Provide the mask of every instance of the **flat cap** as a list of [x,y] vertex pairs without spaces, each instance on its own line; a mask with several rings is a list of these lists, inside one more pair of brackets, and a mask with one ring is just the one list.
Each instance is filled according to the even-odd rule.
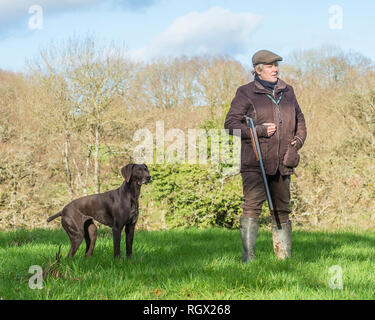
[[271,64],[274,62],[284,60],[280,56],[270,51],[266,50],[261,50],[259,51],[258,51],[253,55],[252,60],[253,66],[257,65],[258,64]]

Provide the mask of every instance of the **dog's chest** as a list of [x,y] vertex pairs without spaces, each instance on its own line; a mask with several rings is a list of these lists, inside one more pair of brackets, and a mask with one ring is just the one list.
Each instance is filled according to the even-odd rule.
[[137,222],[138,218],[138,210],[137,208],[134,212],[134,213],[131,214],[129,218],[128,223],[133,224],[135,224]]
[[132,200],[130,208],[130,218],[134,217],[135,215],[137,218],[138,214],[138,204],[135,200],[134,203]]
[[137,221],[138,217],[138,205],[137,203],[132,201],[129,205],[129,203],[124,203],[121,207],[120,212],[121,220],[125,223],[127,224],[132,223]]

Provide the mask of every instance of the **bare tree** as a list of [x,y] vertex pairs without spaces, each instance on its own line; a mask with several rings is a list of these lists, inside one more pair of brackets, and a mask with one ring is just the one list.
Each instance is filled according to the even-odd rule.
[[[66,57],[56,46],[52,46],[47,50],[41,51],[39,59],[29,63],[29,68],[37,91],[33,98],[39,101],[34,103],[33,111],[36,118],[45,131],[46,136],[55,137],[52,141],[57,149],[61,150],[62,157],[64,165],[66,181],[70,197],[72,198],[74,194],[73,185],[73,177],[70,163],[71,151],[71,140],[75,125],[74,115],[76,106],[72,100],[66,72],[62,67],[64,64]],[[60,139],[62,137],[62,145]]]
[[143,92],[148,100],[149,107],[168,109],[179,107],[190,107],[195,105],[197,100],[196,98],[197,84],[196,80],[199,70],[199,66],[196,59],[189,59],[185,57],[179,57],[181,58],[167,59],[162,59],[156,60],[151,63],[146,65],[140,73],[139,76],[141,80]]
[[[68,47],[70,59],[68,64],[69,74],[69,79],[73,88],[74,100],[78,102],[80,116],[84,117],[88,129],[91,134],[93,145],[94,171],[95,192],[100,192],[100,181],[99,179],[100,159],[99,152],[105,125],[113,121],[121,121],[116,115],[116,111],[112,108],[116,98],[120,97],[129,85],[129,78],[132,68],[132,64],[126,59],[123,49],[111,47],[97,48],[93,39],[88,38],[80,42],[73,41]],[[89,151],[92,145],[90,142]]]
[[249,74],[239,62],[232,60],[227,57],[205,57],[200,61],[201,67],[200,76],[199,74],[198,82],[200,86],[200,94],[204,103],[210,107],[211,117],[212,119],[219,112],[221,107],[231,102],[234,96],[235,91],[237,87],[245,83],[249,80]]
[[[76,171],[76,176],[84,192],[87,193],[87,188],[90,160],[92,156],[94,163],[94,170],[93,175],[95,192],[100,192],[100,150],[105,132],[105,127],[112,122],[125,123],[127,119],[123,119],[125,107],[114,102],[124,99],[125,93],[129,86],[129,77],[133,65],[126,59],[125,50],[111,46],[98,47],[93,39],[88,37],[84,39],[75,38],[70,39],[57,47],[53,46],[42,52],[39,59],[29,65],[34,77],[44,89],[48,102],[52,108],[44,108],[47,116],[44,122],[48,128],[57,133],[65,135],[62,151],[69,192],[73,193],[72,165]],[[72,156],[72,135],[84,150],[84,178],[76,158]]]

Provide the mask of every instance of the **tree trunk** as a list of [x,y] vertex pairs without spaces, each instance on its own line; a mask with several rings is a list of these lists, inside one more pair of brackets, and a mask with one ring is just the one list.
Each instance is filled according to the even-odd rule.
[[[77,163],[73,155],[72,157],[72,161],[76,170],[77,174],[75,175],[77,175],[78,183],[74,183],[76,184],[76,186],[75,190],[79,190],[78,189],[83,187],[82,176],[82,175],[79,168]],[[76,181],[75,179],[74,181]]]
[[100,192],[99,170],[99,127],[98,124],[95,128],[95,143],[94,162],[94,178],[95,188],[95,192],[98,193]]
[[88,194],[87,189],[88,182],[89,170],[90,161],[92,150],[92,143],[90,143],[87,156],[86,158],[85,171],[85,178],[83,190],[85,197]]
[[65,137],[63,153],[63,162],[64,160],[66,178],[68,189],[69,195],[71,199],[73,198],[73,194],[72,181],[72,176],[69,163],[69,135],[66,135]]

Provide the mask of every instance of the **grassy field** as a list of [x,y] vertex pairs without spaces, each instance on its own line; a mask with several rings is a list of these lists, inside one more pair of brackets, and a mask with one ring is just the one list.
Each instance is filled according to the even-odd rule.
[[[92,258],[84,258],[84,242],[73,259],[65,259],[70,245],[64,230],[44,230],[0,232],[0,299],[199,299],[365,299],[375,299],[375,274],[374,270],[375,254],[375,234],[368,232],[364,233],[344,232],[317,232],[297,231],[293,232],[293,258],[287,261],[278,261],[273,254],[271,234],[268,230],[261,230],[258,239],[256,249],[257,260],[244,266],[241,262],[241,243],[239,231],[222,229],[153,231],[154,232],[139,231],[135,234],[133,257],[130,261],[123,257],[114,261],[111,233],[111,229],[103,228],[99,232],[97,244]],[[40,265],[44,272],[43,289],[29,289],[29,279],[32,275],[29,271],[31,265]],[[332,266],[341,266],[343,290],[330,288],[330,279],[339,274],[329,272]],[[62,258],[56,263],[56,254],[61,243]]]

